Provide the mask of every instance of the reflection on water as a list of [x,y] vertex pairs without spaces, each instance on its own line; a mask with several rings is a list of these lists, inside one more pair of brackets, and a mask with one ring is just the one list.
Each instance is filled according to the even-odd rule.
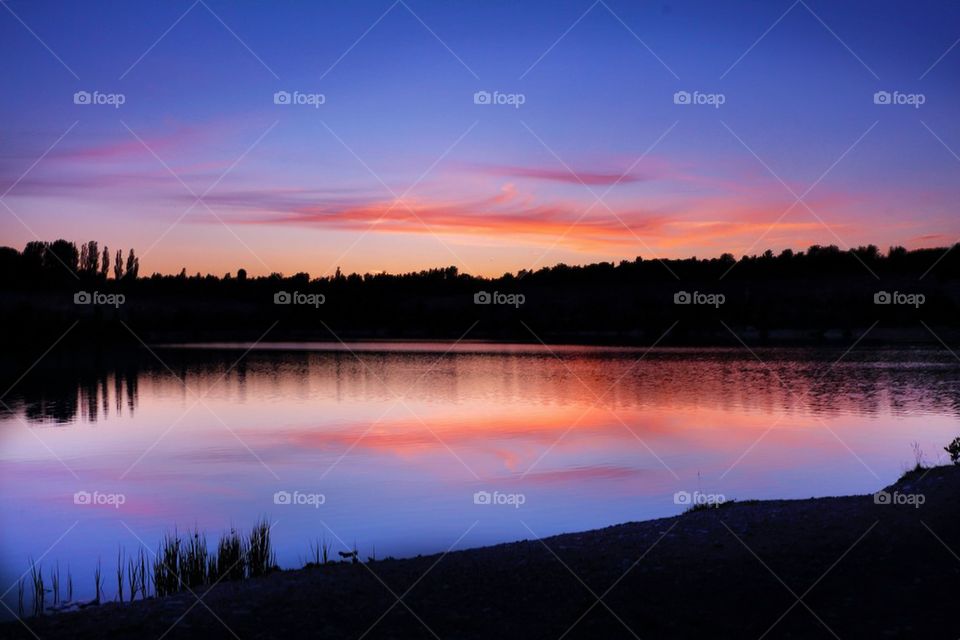
[[[45,371],[43,377],[21,381],[6,403],[31,423],[95,423],[114,414],[134,418],[140,379],[148,379],[155,390],[177,390],[186,385],[200,391],[213,384],[233,391],[240,402],[247,402],[249,376],[256,378],[257,393],[288,395],[299,401],[321,386],[337,399],[381,400],[405,393],[428,401],[454,404],[472,398],[514,401],[521,399],[557,405],[600,402],[614,409],[670,405],[719,407],[724,409],[805,411],[826,415],[844,413],[897,415],[919,411],[960,413],[960,387],[957,383],[955,361],[947,352],[910,350],[846,354],[825,350],[768,349],[756,357],[742,350],[708,349],[662,349],[651,352],[604,347],[545,347],[526,345],[463,344],[363,343],[351,345],[311,344],[259,345],[241,359],[248,345],[193,345],[161,350],[160,360],[146,355],[117,367]],[[426,374],[412,390],[410,375]],[[271,379],[266,388],[258,383]]]
[[[872,491],[894,480],[912,459],[910,444],[917,441],[932,461],[960,430],[960,367],[949,353],[930,350],[864,351],[790,350],[663,349],[651,351],[602,348],[424,344],[358,344],[349,351],[338,345],[271,345],[250,351],[218,345],[158,350],[162,363],[149,354],[37,369],[15,386],[0,417],[0,576],[7,585],[56,541],[47,558],[71,564],[80,592],[98,557],[115,557],[117,546],[155,545],[165,528],[201,526],[214,536],[232,526],[247,527],[263,514],[273,519],[281,565],[296,566],[316,537],[383,556],[443,551],[469,529],[459,548],[679,513],[676,491],[723,493],[728,498],[800,497]],[[522,506],[473,503],[477,491],[524,495]],[[74,504],[74,492],[124,495],[123,504]],[[323,503],[277,504],[276,493],[323,494]]]
[[113,411],[119,417],[126,411],[129,417],[133,417],[137,394],[138,368],[130,367],[122,371],[102,371],[95,374],[47,375],[41,384],[25,385],[17,390],[18,396],[12,403],[22,408],[23,416],[28,422],[70,424],[78,419],[95,424],[100,418],[107,419]]

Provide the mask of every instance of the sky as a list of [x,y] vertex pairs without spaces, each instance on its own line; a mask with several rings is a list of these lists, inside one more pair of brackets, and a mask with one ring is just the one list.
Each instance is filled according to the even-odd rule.
[[642,258],[751,254],[819,244],[942,247],[959,240],[960,130],[960,4],[939,2],[829,2],[818,0],[627,2],[623,0],[290,2],[194,0],[61,3],[42,0],[0,0],[0,88],[0,244],[21,248],[28,240],[64,238],[137,249],[143,273],[301,272],[398,272],[451,265],[484,276],[551,265]]

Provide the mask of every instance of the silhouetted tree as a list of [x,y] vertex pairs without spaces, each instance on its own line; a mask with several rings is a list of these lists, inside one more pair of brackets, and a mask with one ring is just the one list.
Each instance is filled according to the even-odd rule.
[[110,254],[108,246],[104,246],[101,260],[100,269],[100,274],[103,279],[106,280],[108,276],[110,267]]
[[47,252],[53,256],[53,260],[45,262],[51,270],[56,270],[58,264],[75,275],[79,267],[79,253],[75,244],[63,239],[59,239],[50,244]]
[[126,278],[133,280],[137,279],[139,268],[139,260],[135,255],[134,250],[131,248],[128,252],[126,267]]
[[114,276],[117,281],[121,280],[123,276],[123,269],[122,250],[117,250],[114,265]]
[[38,277],[43,268],[47,249],[47,243],[40,241],[31,241],[26,244],[22,254],[24,272],[29,274],[34,278]]
[[92,240],[81,246],[80,269],[86,275],[92,276],[98,273],[99,262],[100,256],[97,242]]

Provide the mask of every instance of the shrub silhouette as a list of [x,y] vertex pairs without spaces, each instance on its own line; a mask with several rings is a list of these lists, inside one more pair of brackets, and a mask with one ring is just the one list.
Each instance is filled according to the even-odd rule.
[[960,464],[960,437],[956,437],[947,447],[944,447],[944,450],[948,452],[951,460],[955,464]]

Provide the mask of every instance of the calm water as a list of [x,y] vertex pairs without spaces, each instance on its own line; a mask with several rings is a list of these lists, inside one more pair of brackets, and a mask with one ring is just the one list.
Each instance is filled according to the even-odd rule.
[[[676,491],[724,494],[727,499],[802,497],[871,492],[893,481],[913,459],[911,443],[917,441],[932,461],[960,430],[960,362],[940,350],[860,351],[848,354],[823,350],[758,350],[759,360],[745,350],[665,349],[650,351],[609,349],[458,344],[356,344],[352,354],[336,344],[260,345],[243,358],[243,345],[207,345],[156,351],[168,368],[149,355],[116,364],[87,365],[72,373],[35,375],[21,382],[5,400],[13,412],[0,415],[0,574],[4,591],[28,568],[28,556],[71,567],[77,596],[92,596],[94,563],[102,557],[112,598],[112,571],[119,544],[134,552],[141,540],[154,548],[164,530],[200,526],[212,539],[232,525],[246,530],[261,515],[272,519],[281,567],[300,566],[309,541],[324,537],[338,549],[356,544],[362,556],[403,556],[463,548],[676,514],[686,508],[673,500]],[[74,493],[83,491],[122,495],[123,504],[75,504]],[[475,504],[474,494],[483,491],[517,497],[512,504]],[[277,504],[278,491],[312,504]],[[15,607],[16,587],[3,600]]]

